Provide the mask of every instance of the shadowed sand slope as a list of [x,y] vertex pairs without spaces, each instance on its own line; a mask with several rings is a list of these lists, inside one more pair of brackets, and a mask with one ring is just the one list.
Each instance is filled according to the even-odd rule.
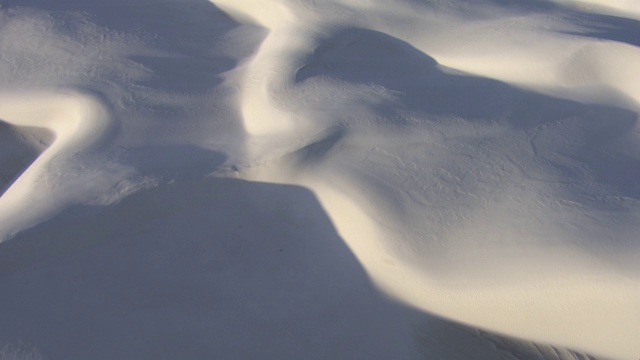
[[[299,114],[300,121],[325,130],[310,137],[308,144],[255,173],[279,181],[295,181],[314,190],[351,248],[377,284],[397,297],[418,307],[494,331],[587,348],[606,347],[617,356],[633,355],[637,314],[632,299],[638,296],[637,275],[640,189],[639,185],[640,145],[637,136],[638,114],[630,109],[569,100],[448,68],[405,41],[368,28],[337,29],[315,39],[314,48],[300,59],[290,86],[303,96],[288,98],[276,96],[293,91],[273,89],[274,97]],[[563,327],[580,328],[574,337]],[[299,106],[299,98],[306,98],[305,107]]]
[[52,141],[53,137],[47,130],[27,127],[17,128],[9,125],[0,121],[0,197],[11,184],[37,157]]
[[2,338],[20,340],[34,345],[53,359],[171,358],[332,358],[338,356],[376,358],[384,359],[407,351],[407,333],[399,328],[398,320],[414,317],[416,322],[426,317],[400,308],[377,295],[309,192],[299,188],[221,179],[210,179],[163,186],[136,194],[109,208],[74,208],[2,245],[2,288],[8,296],[2,296]]
[[140,192],[111,207],[77,207],[0,245],[0,285],[5,295],[0,298],[0,343],[31,345],[48,359],[84,359],[143,358],[166,359],[254,358],[277,359],[289,358],[326,359],[454,358],[507,359],[516,351],[543,359],[562,359],[547,348],[493,336],[408,309],[383,297],[373,289],[359,264],[343,243],[312,194],[303,188],[227,179],[207,179],[175,183]]

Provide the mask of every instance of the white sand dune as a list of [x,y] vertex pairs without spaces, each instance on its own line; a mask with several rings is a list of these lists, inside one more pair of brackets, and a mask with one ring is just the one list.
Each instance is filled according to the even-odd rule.
[[8,94],[0,94],[0,100],[3,104],[0,114],[0,118],[7,119],[11,125],[22,127],[49,130],[51,140],[35,137],[35,141],[43,147],[42,152],[33,162],[29,163],[6,191],[0,198],[0,221],[3,225],[0,238],[4,238],[26,227],[31,226],[56,213],[59,209],[82,193],[82,189],[90,186],[93,193],[96,183],[89,185],[84,183],[88,180],[83,173],[80,177],[60,169],[70,165],[67,160],[77,154],[88,151],[99,145],[101,140],[108,134],[110,125],[106,112],[100,104],[94,100],[77,94],[46,94],[13,92]]
[[51,359],[177,358],[434,359],[637,359],[640,355],[640,139],[640,40],[640,9],[635,1],[561,0],[394,0],[180,0],[153,1],[1,0],[0,19],[0,294],[0,350]]

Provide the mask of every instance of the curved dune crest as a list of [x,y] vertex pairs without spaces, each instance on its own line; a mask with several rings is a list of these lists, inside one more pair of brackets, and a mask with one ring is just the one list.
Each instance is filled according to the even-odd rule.
[[98,101],[89,96],[73,93],[16,92],[12,93],[0,93],[0,117],[10,124],[26,127],[36,127],[49,130],[55,138],[47,147],[11,185],[0,198],[0,220],[3,224],[0,238],[4,238],[16,231],[33,224],[53,214],[77,194],[61,191],[56,179],[58,173],[66,171],[63,165],[66,159],[76,154],[89,151],[103,140],[111,130],[106,110]]
[[265,3],[260,1],[248,2],[240,4],[234,1],[215,1],[217,5],[221,6],[241,21],[252,21],[267,29],[268,33],[257,52],[250,61],[244,76],[242,92],[240,96],[240,109],[245,130],[252,136],[268,135],[292,130],[292,115],[274,105],[271,96],[270,90],[281,86],[282,76],[287,74],[291,54],[295,53],[295,49],[299,42],[299,33],[292,31],[294,27],[289,24],[295,19],[292,14],[285,5],[278,2]]
[[[575,79],[565,78],[564,83],[579,81],[619,89],[607,98],[580,83],[571,89],[533,91],[519,86],[448,69],[409,44],[382,32],[347,27],[322,38],[295,73],[295,88],[318,99],[299,111],[314,123],[344,130],[322,132],[285,158],[261,169],[247,169],[248,178],[300,184],[313,190],[349,246],[371,276],[372,281],[399,300],[452,319],[505,334],[573,347],[616,358],[631,358],[639,350],[633,338],[640,328],[633,305],[640,294],[635,278],[634,261],[639,220],[637,172],[627,170],[638,166],[638,142],[634,134],[638,120],[635,85],[621,82],[615,72],[635,73],[637,66],[609,67],[609,62],[624,58],[601,54],[598,44],[588,46],[603,57],[576,54],[575,63],[549,63]],[[597,204],[585,199],[585,188],[610,199]],[[622,216],[600,211],[600,206],[621,206]],[[480,68],[485,64],[467,56],[466,62]],[[612,168],[626,158],[629,162],[618,170]],[[618,179],[608,176],[614,171],[623,175]],[[605,159],[612,167],[598,165]],[[413,129],[412,137],[402,127]],[[537,81],[531,72],[526,79]],[[341,96],[324,96],[333,91]],[[493,72],[500,81],[506,78]],[[595,217],[599,222],[587,225]]]

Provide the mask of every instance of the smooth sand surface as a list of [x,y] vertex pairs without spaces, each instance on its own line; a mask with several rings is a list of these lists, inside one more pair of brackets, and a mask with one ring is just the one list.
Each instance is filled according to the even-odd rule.
[[0,0],[0,341],[0,358],[59,359],[634,359],[640,358],[640,81],[640,7],[636,1],[568,0],[323,0],[113,0]]

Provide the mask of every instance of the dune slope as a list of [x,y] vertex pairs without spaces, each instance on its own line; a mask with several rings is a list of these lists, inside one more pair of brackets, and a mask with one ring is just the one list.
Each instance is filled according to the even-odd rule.
[[520,359],[637,359],[640,354],[640,242],[640,86],[639,9],[634,1],[562,0],[499,1],[439,0],[277,0],[87,1],[2,0],[0,12],[0,294],[0,350],[51,359],[175,358]]

